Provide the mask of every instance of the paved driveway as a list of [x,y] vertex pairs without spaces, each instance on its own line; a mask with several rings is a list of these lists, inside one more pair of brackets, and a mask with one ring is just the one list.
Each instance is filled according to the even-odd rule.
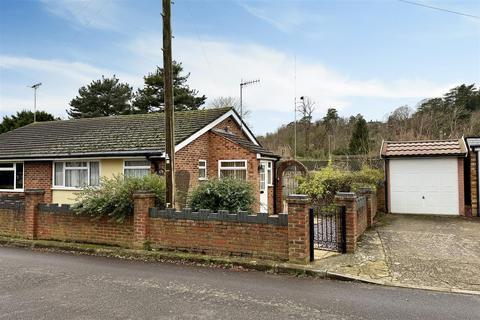
[[480,219],[472,218],[406,215],[385,215],[380,218],[376,227],[369,230],[361,237],[357,252],[353,255],[343,255],[321,260],[317,263],[326,267],[330,270],[362,277],[406,285],[452,289],[480,291]]
[[401,282],[414,284],[419,282],[434,286],[470,289],[480,291],[480,219],[467,219],[455,217],[410,216],[400,215],[387,215],[381,222],[377,230],[384,247],[392,278]]

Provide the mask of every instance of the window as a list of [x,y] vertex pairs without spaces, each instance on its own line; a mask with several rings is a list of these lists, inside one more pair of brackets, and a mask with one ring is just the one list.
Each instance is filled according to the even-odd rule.
[[247,179],[247,160],[219,160],[219,178],[229,178],[243,180]]
[[23,187],[24,167],[23,163],[0,163],[0,190],[11,191],[23,191]]
[[150,162],[147,160],[126,160],[124,163],[124,175],[127,177],[143,177],[150,174],[151,170]]
[[198,165],[198,179],[201,180],[207,180],[207,161],[205,160],[199,160]]
[[98,186],[100,183],[99,161],[68,161],[66,162],[54,162],[54,178],[53,176],[54,183],[54,187],[79,188],[90,186]]
[[273,162],[269,161],[267,163],[267,182],[269,186],[272,186],[273,184],[273,168],[272,163]]

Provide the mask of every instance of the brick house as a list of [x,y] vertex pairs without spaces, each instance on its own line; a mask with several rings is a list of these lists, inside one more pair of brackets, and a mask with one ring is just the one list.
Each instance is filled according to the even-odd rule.
[[[86,186],[95,186],[100,184],[100,178],[121,174],[128,176],[140,176],[153,173],[163,175],[165,159],[164,113],[132,115],[67,120],[35,123],[0,135],[0,197],[22,197],[26,189],[37,188],[46,189],[46,202],[68,204],[74,202],[76,192]],[[257,200],[253,210],[257,212],[276,213],[274,199],[275,165],[279,157],[261,146],[248,127],[231,108],[175,112],[175,147],[177,198],[176,208],[186,207],[188,193],[196,186],[206,179],[229,177],[250,181],[255,187]]]

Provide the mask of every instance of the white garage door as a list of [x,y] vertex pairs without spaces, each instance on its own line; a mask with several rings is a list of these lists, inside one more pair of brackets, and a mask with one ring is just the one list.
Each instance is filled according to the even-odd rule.
[[428,214],[459,215],[458,167],[457,158],[425,158],[423,159],[393,159],[389,161],[390,175],[390,212],[395,213]]

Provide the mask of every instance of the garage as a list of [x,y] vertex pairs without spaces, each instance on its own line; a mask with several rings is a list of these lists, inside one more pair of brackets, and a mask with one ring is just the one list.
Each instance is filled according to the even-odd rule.
[[381,155],[385,159],[387,211],[396,214],[422,214],[445,215],[464,215],[464,161],[466,154],[466,148],[463,139],[456,140],[420,141],[383,141]]

